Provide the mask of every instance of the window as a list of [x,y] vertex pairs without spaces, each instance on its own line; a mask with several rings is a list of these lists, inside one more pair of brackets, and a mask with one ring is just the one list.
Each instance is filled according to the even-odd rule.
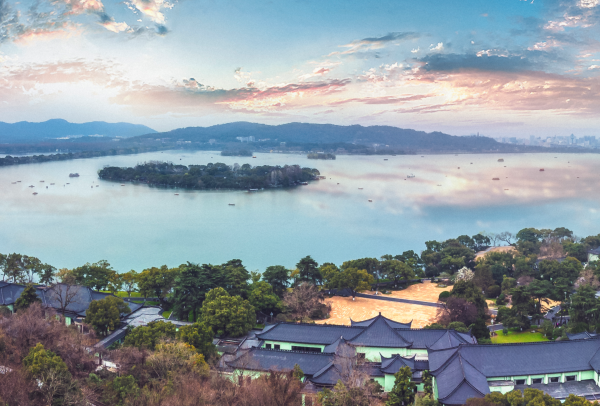
[[525,385],[526,380],[524,379],[518,379],[515,381],[516,385]]
[[296,346],[292,346],[292,350],[294,351],[313,352],[321,352],[321,349],[319,348],[312,347]]
[[576,379],[576,375],[568,375],[570,376],[566,376],[566,381],[575,381]]
[[549,378],[551,383],[558,383],[559,381],[559,377],[551,377]]
[[272,345],[271,347],[271,344],[265,344],[265,348],[267,349],[271,349]]
[[357,356],[359,360],[364,360],[365,358],[365,354],[363,353],[357,353]]
[[274,347],[274,349],[279,350],[280,349],[280,345],[279,344],[275,344]]
[[532,379],[532,384],[541,384],[542,382],[542,378],[534,378],[536,379]]

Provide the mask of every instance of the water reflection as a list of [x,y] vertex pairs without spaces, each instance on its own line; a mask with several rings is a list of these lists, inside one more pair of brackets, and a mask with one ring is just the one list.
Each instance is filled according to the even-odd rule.
[[[222,157],[210,152],[179,152],[175,151],[0,168],[0,252],[14,251],[36,255],[58,266],[74,266],[104,258],[122,270],[163,264],[176,265],[185,261],[223,262],[234,257],[242,258],[253,270],[277,263],[292,266],[301,256],[312,254],[320,261],[341,261],[359,256],[376,256],[410,249],[421,250],[425,240],[446,238],[465,233],[474,234],[484,229],[491,231],[517,230],[526,226],[549,228],[566,225],[580,235],[597,234],[600,193],[600,160],[598,155],[554,154],[403,156],[389,157],[341,156],[335,161],[314,161],[298,155],[259,154],[257,159]],[[167,160],[188,165],[211,162],[263,164],[299,164],[318,168],[327,179],[294,189],[247,192],[185,191],[99,181],[96,172],[105,165],[130,166],[148,160]],[[80,172],[80,178],[68,178],[70,172]]]

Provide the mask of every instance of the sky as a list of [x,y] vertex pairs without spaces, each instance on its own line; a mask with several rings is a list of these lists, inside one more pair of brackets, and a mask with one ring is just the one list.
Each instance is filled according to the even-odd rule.
[[159,131],[240,121],[276,124],[299,122],[393,126],[461,135],[479,134],[497,137],[517,137],[565,135],[600,135],[600,0],[481,0],[459,1],[437,0],[408,1],[296,0],[0,0],[0,122],[41,121],[59,117],[74,122],[99,121],[143,123]]

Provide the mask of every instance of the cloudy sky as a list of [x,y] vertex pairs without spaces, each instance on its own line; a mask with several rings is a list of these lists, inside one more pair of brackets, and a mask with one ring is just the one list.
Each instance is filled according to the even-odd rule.
[[97,120],[142,123],[159,130],[242,121],[277,124],[295,121],[338,124],[389,125],[430,131],[439,130],[458,135],[479,133],[492,136],[600,135],[600,0],[482,0],[460,1],[436,0],[360,0],[0,0],[0,121],[42,121],[56,117],[78,122]]

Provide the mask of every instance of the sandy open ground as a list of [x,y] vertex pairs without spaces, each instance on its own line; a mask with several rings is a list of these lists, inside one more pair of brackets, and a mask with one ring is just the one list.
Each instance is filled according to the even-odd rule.
[[[427,282],[414,284],[403,290],[397,291],[393,291],[391,294],[383,296],[406,299],[417,300],[427,302],[437,302],[440,293],[445,290],[451,290],[451,287],[443,288],[437,287],[437,283],[432,283],[429,281],[425,281]],[[363,294],[370,294],[373,292],[367,291]]]
[[[418,305],[385,301],[358,297],[353,301],[351,297],[346,298],[340,297],[334,297],[325,301],[332,303],[332,313],[329,319],[316,322],[322,324],[324,323],[350,325],[350,320],[359,321],[374,317],[381,312],[383,316],[398,322],[408,322],[413,320],[412,327],[417,328],[433,323],[435,319],[437,308],[429,306]],[[429,282],[421,284],[415,284],[404,290],[395,292],[390,295],[384,296],[424,301],[429,302],[436,302],[440,292],[446,289],[439,288]]]
[[486,251],[481,251],[477,253],[475,258],[476,260],[481,259],[486,255],[492,252],[509,252],[516,251],[515,247],[509,246],[501,246],[497,247],[494,247]]

